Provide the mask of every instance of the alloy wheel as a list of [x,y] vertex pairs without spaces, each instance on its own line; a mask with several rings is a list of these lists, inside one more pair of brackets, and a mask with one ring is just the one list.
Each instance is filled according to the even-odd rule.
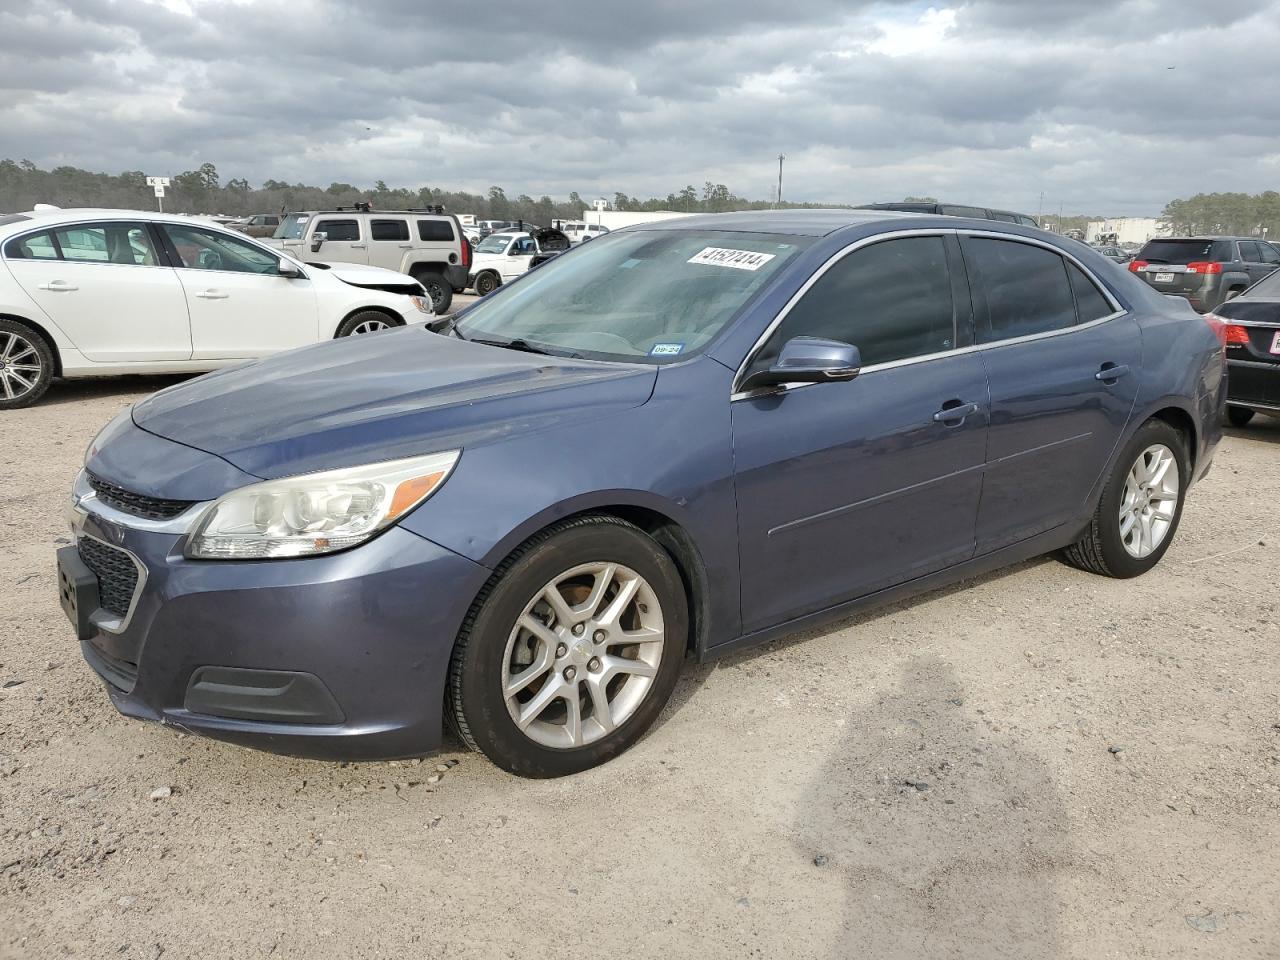
[[0,375],[0,386],[5,400],[17,400],[32,392],[40,381],[42,370],[41,358],[35,346],[29,340],[17,333],[0,331]]
[[389,329],[390,325],[388,322],[380,320],[368,320],[356,325],[351,331],[352,335],[359,335]]
[[1119,510],[1119,527],[1122,543],[1131,557],[1142,559],[1152,554],[1162,543],[1172,527],[1177,512],[1180,486],[1179,467],[1173,451],[1163,444],[1155,444],[1146,448],[1137,458],[1126,477]]
[[566,749],[588,745],[612,733],[633,716],[652,688],[663,654],[665,634],[662,610],[652,586],[632,569],[617,563],[599,562],[572,567],[545,584],[525,606],[509,636],[503,658],[502,693],[512,720],[525,735],[544,747]]

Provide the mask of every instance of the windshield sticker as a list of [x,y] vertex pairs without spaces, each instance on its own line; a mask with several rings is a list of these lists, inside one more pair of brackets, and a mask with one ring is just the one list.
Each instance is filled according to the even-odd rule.
[[685,343],[679,342],[677,343],[659,343],[654,345],[649,352],[649,356],[669,356],[676,355],[682,352]]
[[750,271],[756,271],[777,255],[750,251],[725,248],[707,247],[696,254],[686,262],[691,263],[721,266]]

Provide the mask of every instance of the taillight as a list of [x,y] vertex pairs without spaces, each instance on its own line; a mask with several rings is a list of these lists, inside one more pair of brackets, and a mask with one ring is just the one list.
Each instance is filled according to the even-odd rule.
[[1130,272],[1140,272],[1150,264],[1146,261],[1134,259],[1129,262],[1128,268]]
[[1250,341],[1249,333],[1246,327],[1232,324],[1225,324],[1222,335],[1224,344],[1229,345],[1248,345]]
[[1206,262],[1191,262],[1186,265],[1186,272],[1210,275],[1222,274],[1222,263],[1204,261]]
[[472,261],[472,248],[469,239],[464,235],[461,242],[462,256],[461,258],[462,266],[469,269]]

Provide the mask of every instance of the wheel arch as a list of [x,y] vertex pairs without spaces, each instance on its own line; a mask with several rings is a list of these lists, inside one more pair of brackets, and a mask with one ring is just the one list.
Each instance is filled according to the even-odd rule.
[[484,559],[483,564],[493,570],[531,539],[553,526],[566,521],[592,516],[611,516],[632,524],[654,539],[666,552],[675,566],[684,585],[690,618],[690,626],[687,652],[699,653],[705,649],[710,635],[711,603],[709,580],[702,554],[693,537],[674,515],[675,511],[664,509],[658,504],[640,503],[633,499],[604,498],[594,503],[578,503],[567,509],[554,509],[546,511],[522,525],[499,545]]
[[362,305],[352,309],[342,316],[331,335],[331,339],[337,339],[342,326],[353,317],[360,313],[371,312],[381,313],[389,318],[397,326],[404,326],[407,320],[391,308],[380,305]]
[[0,312],[0,319],[6,320],[26,326],[43,339],[50,351],[54,361],[54,367],[53,376],[58,377],[62,375],[62,360],[59,348],[55,339],[43,325],[24,316],[15,314]]
[[1160,420],[1168,424],[1184,436],[1186,441],[1191,476],[1195,476],[1200,436],[1194,417],[1185,408],[1170,404],[1161,407],[1150,414],[1142,422],[1153,419]]

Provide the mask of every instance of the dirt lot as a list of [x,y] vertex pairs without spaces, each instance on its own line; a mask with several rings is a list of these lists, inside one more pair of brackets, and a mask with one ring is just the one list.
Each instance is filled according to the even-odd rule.
[[582,776],[554,782],[520,782],[456,747],[420,763],[341,765],[285,759],[194,738],[118,716],[81,658],[56,600],[51,553],[67,532],[61,509],[91,435],[123,405],[171,381],[152,378],[56,385],[39,407],[0,416],[0,609],[0,957],[89,957],[631,957],[1259,957],[1280,957],[1280,623],[1276,575],[1280,529],[1280,420],[1231,433],[1210,478],[1191,495],[1178,541],[1156,572],[1136,582],[1107,581],[1043,559],[708,666],[689,665],[661,724],[626,757]]

